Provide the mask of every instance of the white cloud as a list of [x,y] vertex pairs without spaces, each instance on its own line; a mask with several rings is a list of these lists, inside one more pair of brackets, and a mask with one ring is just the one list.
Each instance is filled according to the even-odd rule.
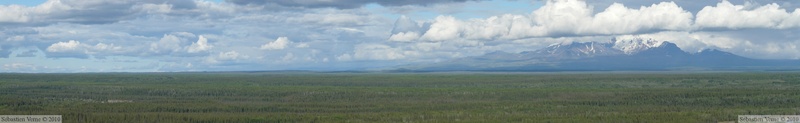
[[120,46],[116,46],[113,44],[109,44],[99,43],[92,47],[94,50],[101,51],[117,51],[122,50],[122,47]]
[[534,30],[528,30],[534,32],[526,36],[544,36],[556,34],[575,34],[578,29],[582,26],[590,25],[592,10],[584,1],[572,0],[564,0],[560,1],[552,0],[548,0],[545,5],[538,9],[532,12],[531,19],[534,20],[535,25],[531,28]]
[[30,21],[30,18],[26,9],[24,6],[16,5],[0,5],[0,22],[17,22],[17,23]]
[[293,43],[286,37],[279,37],[279,38],[272,42],[268,42],[268,43],[261,46],[260,49],[265,50],[280,50],[284,49],[291,43]]
[[392,33],[388,39],[390,41],[407,42],[414,41],[420,38],[422,31],[424,31],[420,25],[416,21],[412,20],[404,15],[401,15],[395,22],[391,32]]
[[739,5],[735,5],[727,1],[723,1],[714,6],[707,6],[705,7],[697,13],[696,26],[700,28],[727,28],[731,29],[752,28],[773,28],[778,29],[795,28],[800,26],[800,8],[796,9],[791,13],[788,12],[779,5],[774,3],[761,6],[756,6],[752,4]]
[[596,14],[592,15],[592,6],[587,5],[582,1],[573,0],[559,1],[553,1],[551,0],[543,7],[533,12],[532,17],[537,26],[531,27],[537,31],[541,31],[541,33],[535,33],[529,36],[556,36],[561,34],[566,35],[595,35],[600,34],[604,35],[615,34],[625,34],[645,32],[655,30],[685,30],[691,27],[692,19],[692,14],[682,9],[673,2],[663,2],[649,6],[643,6],[638,9],[627,8],[622,4],[616,3],[611,5],[603,11]]
[[51,45],[47,48],[47,51],[50,52],[71,52],[80,50],[83,46],[79,41],[71,40],[70,41],[64,42],[58,42]]
[[[490,17],[486,19],[475,19],[467,22],[467,26],[465,28],[464,37],[468,39],[474,39],[489,40],[497,38],[498,36],[507,37],[525,37],[524,35],[516,36],[522,33],[527,33],[532,30],[530,29],[531,25],[530,19],[522,16],[516,15],[510,15],[506,15]],[[511,31],[515,32],[510,34],[510,30]]]
[[190,53],[195,53],[203,51],[206,51],[214,47],[213,46],[213,45],[208,44],[207,39],[201,35],[200,35],[198,40],[197,42],[193,42],[189,47],[188,45],[187,51]]
[[[419,39],[429,41],[436,41],[453,40],[458,38],[487,40],[491,40],[499,38],[506,39],[514,39],[534,37],[584,36],[641,33],[664,30],[691,30],[693,14],[684,10],[673,2],[663,2],[649,6],[643,6],[637,9],[628,8],[621,4],[617,3],[613,4],[601,12],[593,14],[592,6],[587,5],[584,1],[572,0],[549,0],[546,4],[537,10],[533,11],[531,15],[507,15],[495,16],[484,19],[473,19],[465,21],[459,20],[451,16],[439,16],[432,22],[430,28],[426,30]],[[407,33],[397,33],[391,36],[396,38],[396,40],[402,39],[407,40],[414,38]]]
[[[799,13],[795,6],[782,2],[775,4],[741,4],[737,0],[730,3],[715,1],[691,2],[683,1],[669,2],[624,0],[617,4],[592,5],[591,1],[567,0],[553,0],[533,3],[530,10],[516,10],[512,12],[502,9],[492,12],[478,12],[449,4],[425,6],[399,6],[383,8],[373,6],[351,9],[319,8],[270,8],[274,6],[248,6],[225,2],[214,2],[199,0],[138,1],[134,0],[102,1],[92,0],[51,0],[36,6],[0,5],[0,24],[7,28],[0,29],[0,54],[5,56],[15,49],[26,46],[43,48],[43,57],[53,58],[64,57],[75,57],[85,61],[73,63],[88,64],[92,60],[124,56],[139,61],[149,60],[162,68],[176,63],[175,71],[189,70],[236,70],[265,68],[274,69],[290,69],[294,66],[325,69],[331,65],[321,63],[327,60],[331,64],[338,64],[337,69],[347,69],[357,65],[393,63],[404,64],[417,62],[440,61],[459,57],[480,55],[493,51],[519,52],[535,50],[553,43],[599,41],[607,41],[613,37],[636,35],[674,42],[686,51],[695,52],[705,48],[715,48],[751,57],[764,58],[794,58],[800,55],[795,46],[800,45],[797,33]],[[701,3],[689,11],[698,12],[704,5],[710,5],[696,16],[684,10],[688,4]],[[755,38],[741,30],[762,31],[772,34]],[[388,18],[399,14],[408,14],[399,18]],[[465,4],[484,4],[484,0]],[[35,65],[53,66],[52,62]],[[409,9],[405,12],[393,11],[402,8]],[[6,62],[23,60],[10,58]],[[420,18],[418,22],[408,17]],[[263,39],[278,38],[268,41]]]
[[416,32],[399,32],[401,33],[394,34],[390,36],[389,41],[393,41],[406,42],[415,40],[419,38],[419,34]]
[[50,52],[49,57],[68,57],[87,58],[84,56],[90,55],[98,57],[102,57],[110,55],[121,54],[126,52],[122,46],[116,46],[113,44],[98,43],[94,45],[90,45],[73,40],[65,42],[59,42],[52,44],[46,48],[46,51]]
[[430,29],[427,30],[420,38],[421,40],[434,41],[439,41],[450,40],[458,38],[458,37],[462,35],[460,34],[462,30],[460,26],[463,26],[462,22],[458,20],[451,16],[440,16],[436,17],[435,22],[431,24]]
[[150,44],[150,51],[157,53],[174,52],[178,51],[182,49],[180,45],[181,45],[182,40],[178,37],[174,35],[169,34],[165,34],[158,42],[154,42]]
[[226,61],[238,61],[248,59],[251,57],[248,55],[241,54],[236,51],[229,51],[227,52],[221,52],[216,55],[210,55],[206,60],[207,63],[212,63],[212,64],[225,62]]
[[673,2],[660,2],[662,3],[655,4],[648,7],[644,6],[638,9],[631,9],[617,3],[613,4],[603,11],[595,15],[589,27],[576,31],[579,35],[583,32],[586,34],[626,34],[654,30],[687,30],[691,28],[693,15],[689,12],[684,10]]

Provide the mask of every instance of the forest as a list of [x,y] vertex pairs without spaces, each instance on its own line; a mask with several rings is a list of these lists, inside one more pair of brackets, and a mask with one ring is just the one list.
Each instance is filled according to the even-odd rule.
[[62,115],[64,122],[248,122],[256,123],[265,122],[735,122],[738,115],[800,115],[800,73],[796,72],[562,72],[540,73],[519,72],[501,73],[463,72],[421,73],[345,73],[299,72],[188,72],[184,73],[56,73],[52,74],[0,73],[0,115]]

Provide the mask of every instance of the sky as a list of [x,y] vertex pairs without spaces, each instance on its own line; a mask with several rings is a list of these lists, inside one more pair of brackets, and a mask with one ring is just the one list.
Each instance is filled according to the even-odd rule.
[[765,59],[800,59],[800,8],[800,0],[678,0],[670,1],[648,0],[430,0],[2,0],[0,7],[0,72],[46,73],[99,72],[148,72],[310,70],[326,71],[380,69],[400,65],[445,62],[450,59],[472,56],[498,51],[515,53],[539,49],[552,44],[578,42],[607,42],[637,38],[644,38],[675,43],[686,52],[695,53],[705,49],[716,49],[752,58]]

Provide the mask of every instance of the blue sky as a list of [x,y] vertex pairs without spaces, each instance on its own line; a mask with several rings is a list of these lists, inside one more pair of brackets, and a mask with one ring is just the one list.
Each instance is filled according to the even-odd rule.
[[649,0],[593,0],[589,1],[569,0],[493,0],[489,1],[431,0],[398,0],[388,1],[374,0],[297,1],[293,0],[104,0],[0,0],[0,59],[0,72],[141,72],[208,71],[291,70],[369,70],[387,68],[398,65],[444,62],[450,59],[479,55],[496,51],[513,52],[531,51],[556,43],[583,42],[609,42],[613,39],[645,38],[673,42],[690,54],[705,49],[718,49],[747,57],[765,59],[800,59],[800,36],[800,13],[797,9],[800,2],[777,0],[751,1],[744,0],[712,1],[679,0],[671,1]]
[[19,5],[30,6],[35,6],[45,2],[47,0],[2,0],[4,1],[0,1],[0,4],[5,5],[15,4]]

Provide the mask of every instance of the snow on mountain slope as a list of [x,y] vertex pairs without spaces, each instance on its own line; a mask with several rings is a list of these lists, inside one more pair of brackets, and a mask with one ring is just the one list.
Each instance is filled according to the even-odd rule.
[[638,53],[638,52],[646,50],[652,48],[658,47],[662,45],[664,41],[659,41],[652,39],[645,39],[637,37],[636,38],[626,39],[616,40],[618,39],[611,40],[614,41],[614,46],[612,47],[621,51],[626,54],[630,55]]
[[569,44],[554,44],[542,49],[531,52],[524,52],[520,54],[527,55],[549,56],[552,57],[584,57],[603,56],[621,54],[618,50],[611,48],[612,44],[606,43],[588,42],[578,43],[574,42]]

